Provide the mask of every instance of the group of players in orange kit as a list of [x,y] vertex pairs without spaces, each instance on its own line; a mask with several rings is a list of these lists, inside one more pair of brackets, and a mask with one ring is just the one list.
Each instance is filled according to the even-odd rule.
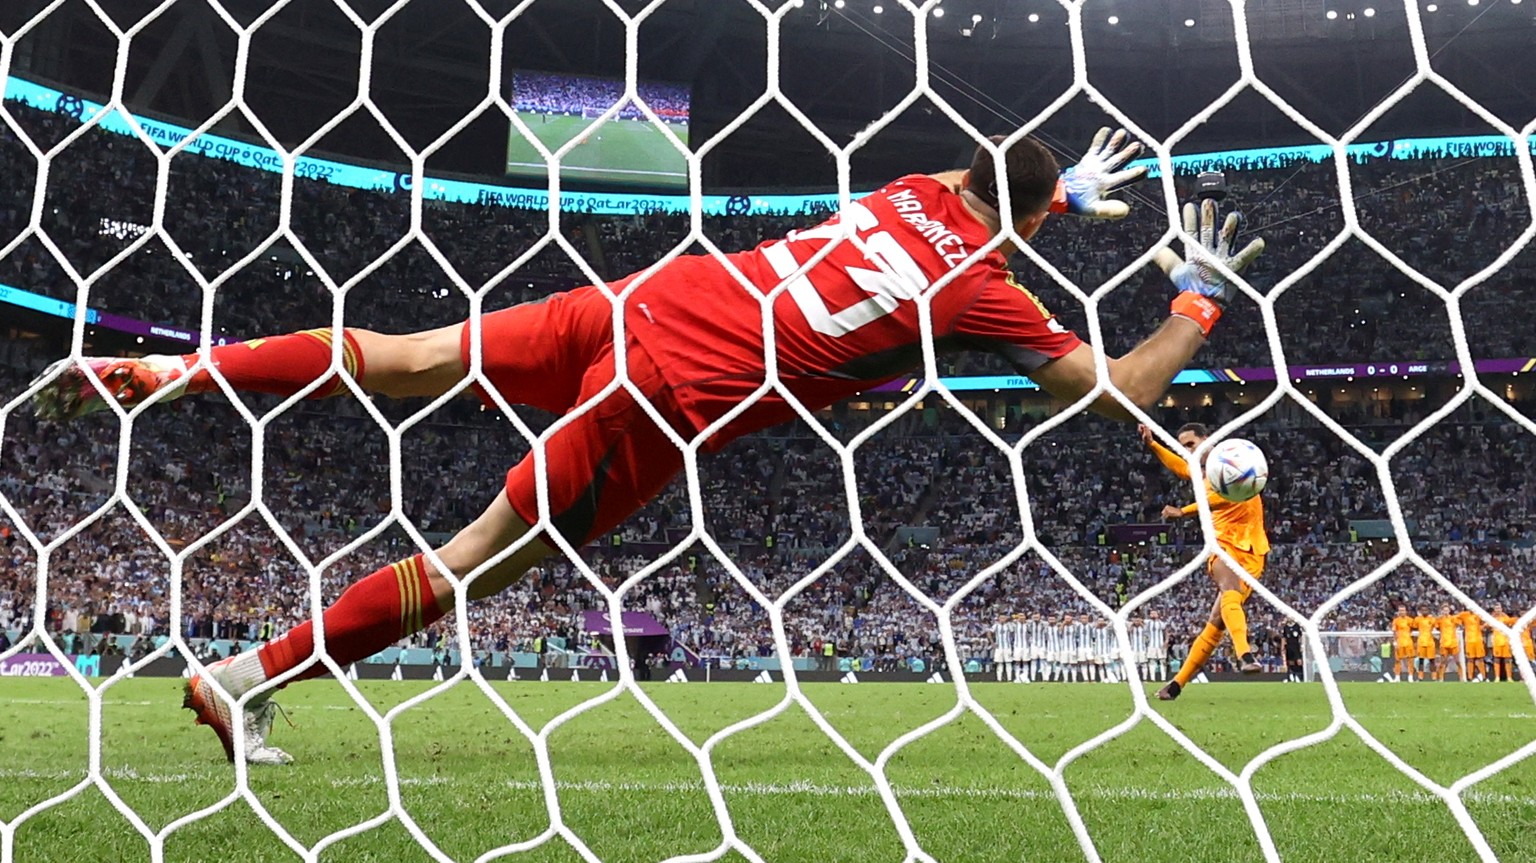
[[[1406,681],[1431,679],[1443,682],[1451,669],[1456,670],[1459,681],[1513,681],[1515,671],[1514,646],[1510,637],[1500,629],[1486,626],[1483,620],[1469,609],[1454,613],[1450,604],[1442,604],[1438,617],[1431,614],[1427,606],[1420,605],[1416,616],[1410,614],[1407,604],[1400,604],[1392,622],[1397,678]],[[1536,661],[1536,648],[1531,625],[1518,630],[1526,658]],[[1514,627],[1518,619],[1507,614],[1502,604],[1494,603],[1491,610],[1494,618],[1504,626]],[[1491,668],[1487,660],[1490,639],[1492,651]],[[1485,637],[1485,629],[1491,630],[1491,639]]]

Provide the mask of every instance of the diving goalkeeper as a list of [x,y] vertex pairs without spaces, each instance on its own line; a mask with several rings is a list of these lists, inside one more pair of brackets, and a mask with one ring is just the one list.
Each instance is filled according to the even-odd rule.
[[[683,257],[611,285],[613,296],[625,290],[622,331],[614,328],[612,295],[602,287],[585,287],[481,317],[482,380],[512,401],[565,415],[592,400],[615,379],[619,339],[632,387],[615,389],[544,440],[548,510],[540,512],[533,455],[509,470],[504,493],[436,553],[473,601],[500,592],[553,550],[556,532],[577,548],[617,526],[659,492],[683,466],[683,457],[640,405],[637,393],[684,439],[696,436],[756,390],[766,377],[761,297],[787,283],[772,304],[778,379],[811,411],[906,374],[922,363],[918,296],[930,296],[932,337],[939,352],[975,350],[997,354],[1061,401],[1078,401],[1098,384],[1092,351],[1008,271],[1012,240],[979,256],[975,253],[1003,232],[999,178],[991,151],[979,147],[969,170],[905,176],[858,201],[824,224],[725,258]],[[471,364],[471,332],[468,323],[404,336],[357,330],[315,330],[213,348],[200,366],[199,355],[63,360],[46,370],[36,405],[44,418],[65,419],[108,407],[91,376],[123,407],[216,389],[210,366],[236,389],[291,395],[323,378],[313,397],[337,396],[347,389],[331,370],[335,340],[343,371],[367,391],[393,397],[438,397],[464,378]],[[1260,254],[1262,240],[1234,252],[1237,217],[1230,215],[1218,233],[1213,203],[1185,206],[1185,228],[1200,240],[1183,260],[1165,248],[1157,259],[1176,287],[1169,318],[1135,350],[1107,362],[1110,382],[1132,402],[1150,409],[1208,336],[1233,289],[1211,261],[1239,271]],[[1028,241],[1053,211],[1104,220],[1122,218],[1130,207],[1108,195],[1145,172],[1124,167],[1140,147],[1104,129],[1077,167],[1063,176],[1048,149],[1030,137],[1011,145],[1002,158],[1015,233]],[[323,614],[327,653],[340,665],[364,659],[440,619],[456,602],[450,581],[419,553],[353,583]],[[186,706],[217,733],[228,757],[235,758],[233,713],[209,681],[238,697],[257,689],[244,710],[247,761],[284,764],[289,757],[265,744],[273,713],[270,684],[320,677],[327,671],[314,657],[314,624],[308,621],[260,648],[211,665],[187,683]],[[706,449],[797,416],[784,397],[772,390],[708,439]],[[1133,416],[1105,393],[1090,404],[1099,413],[1129,421]],[[485,564],[535,529],[538,537],[491,566]],[[477,381],[474,391],[490,405],[490,395]]]

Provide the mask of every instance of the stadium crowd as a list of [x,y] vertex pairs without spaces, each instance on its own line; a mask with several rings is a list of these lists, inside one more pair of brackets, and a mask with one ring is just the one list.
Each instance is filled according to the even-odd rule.
[[[271,420],[263,432],[260,508],[252,508],[252,431],[234,408],[219,395],[160,407],[133,427],[125,497],[113,498],[119,425],[100,416],[63,427],[39,424],[21,409],[5,419],[0,492],[45,543],[100,510],[103,514],[50,554],[45,627],[50,631],[168,635],[173,580],[180,578],[182,636],[258,640],[309,615],[305,560],[322,565],[321,594],[329,602],[346,584],[413,547],[399,526],[373,531],[390,513],[387,435],[350,399],[304,405]],[[102,275],[89,292],[95,308],[180,326],[199,320],[203,293],[188,268],[211,280],[244,258],[253,261],[217,289],[215,329],[233,338],[306,328],[329,321],[332,297],[316,270],[348,288],[345,323],[394,332],[450,324],[467,313],[460,288],[480,288],[533,248],[547,227],[546,215],[486,206],[429,206],[423,228],[458,279],[418,242],[361,276],[408,228],[405,198],[297,180],[291,212],[294,242],[266,242],[278,227],[279,177],[186,153],[174,160],[164,224],[183,255],[154,240]],[[1098,613],[1033,550],[1011,560],[1023,539],[1008,462],[946,408],[901,417],[857,450],[852,492],[860,507],[861,542],[786,603],[783,628],[795,655],[868,657],[877,667],[943,663],[937,619],[918,595],[940,602],[969,586],[953,620],[963,656],[985,656],[990,623],[1001,613]],[[1428,431],[1393,463],[1397,494],[1431,562],[1474,599],[1528,610],[1535,493],[1530,435],[1469,408]],[[1034,530],[1087,592],[1114,607],[1194,559],[1202,542],[1188,524],[1170,529],[1167,545],[1100,545],[1107,525],[1156,521],[1162,505],[1189,499],[1127,429],[1081,418],[1027,448],[1022,459]],[[848,484],[834,455],[807,427],[794,423],[704,458],[698,509],[745,579],[772,598],[801,583],[852,537]],[[1395,544],[1357,541],[1349,522],[1387,515],[1374,468],[1322,427],[1270,421],[1248,431],[1276,466],[1268,495],[1275,549],[1264,584],[1304,614],[1391,558]],[[1359,164],[1355,178],[1361,224],[1409,264],[1449,286],[1487,265],[1529,219],[1511,164],[1491,159]],[[1275,302],[1288,362],[1452,358],[1444,304],[1354,240]],[[42,226],[78,274],[89,274],[117,256],[151,220],[155,162],[136,140],[90,131],[54,160]],[[528,448],[510,422],[467,401],[441,408],[402,437],[403,516],[434,537],[466,523],[500,487],[502,470]],[[722,564],[696,544],[627,593],[625,606],[652,612],[695,657],[763,656],[774,652],[769,616]],[[1270,241],[1250,280],[1265,289],[1318,253],[1342,225],[1331,168],[1300,166],[1255,172],[1236,183],[1248,223]],[[471,608],[471,641],[478,650],[515,651],[552,637],[581,640],[578,612],[604,605],[599,590],[567,561],[554,560],[516,588]],[[1073,283],[1090,290],[1147,250],[1163,231],[1158,207],[1111,227],[1054,220],[1033,248]],[[563,214],[560,233],[598,275],[609,279],[649,264],[687,236],[685,220],[664,213],[611,218]],[[588,554],[595,579],[612,589],[654,558],[654,547],[684,542],[693,526],[693,503],[679,481]],[[1515,286],[1536,276],[1526,253],[1467,295],[1460,307],[1475,356],[1536,356]],[[1407,564],[1334,610],[1329,629],[1384,629],[1395,601],[1440,603],[1442,591]],[[1142,267],[1099,308],[1108,349],[1125,350],[1165,312],[1163,277]],[[18,524],[0,523],[0,631],[30,628],[37,559]],[[586,280],[564,251],[547,245],[486,293],[487,310],[536,299]],[[0,282],[73,302],[76,285],[56,258],[34,237],[0,261]],[[1267,365],[1267,340],[1257,309],[1230,312],[1200,358],[1208,366]],[[32,158],[6,127],[0,150],[17,175],[0,190],[0,231],[14,236],[31,214]],[[749,247],[816,220],[817,215],[707,218],[704,231],[725,250]],[[1199,571],[1155,600],[1176,643],[1190,637],[1208,612],[1211,590]],[[10,401],[51,357],[22,341],[0,342],[0,398]],[[1087,333],[1082,307],[1023,257],[1020,273],[1077,330]],[[73,119],[13,105],[13,116],[45,149],[70,131]],[[1272,658],[1281,617],[1256,600],[1250,607],[1256,644]],[[1342,417],[1368,433],[1397,434],[1420,413]],[[990,357],[952,357],[946,373],[1001,372]],[[834,411],[827,424],[845,442],[869,419]],[[375,403],[394,422],[421,408],[420,402]],[[222,526],[224,532],[187,554],[179,573],[166,560]],[[445,643],[442,624],[413,639],[421,647]],[[924,542],[903,527],[940,525],[937,538]],[[276,402],[258,396],[247,401],[258,416]],[[1231,406],[1213,406],[1202,419],[1230,417]],[[140,519],[166,540],[164,550],[145,535]],[[1020,421],[1001,432],[1011,442],[1027,429]],[[549,418],[518,414],[537,433]]]

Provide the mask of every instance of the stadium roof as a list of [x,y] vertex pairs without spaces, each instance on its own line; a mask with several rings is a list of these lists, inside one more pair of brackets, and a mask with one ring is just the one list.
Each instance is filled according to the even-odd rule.
[[[1284,98],[1331,133],[1341,133],[1415,73],[1406,11],[1384,0],[1266,0],[1248,5],[1254,69]],[[1158,136],[1172,132],[1239,78],[1231,11],[1221,0],[1085,0],[1082,11],[1089,80],[1136,122]],[[1064,9],[1052,0],[941,0],[942,15],[924,15],[936,92],[985,132],[1008,131],[1050,104],[1072,85],[1072,46]],[[783,93],[839,144],[897,103],[914,87],[913,16],[896,0],[800,0],[785,12],[780,61]],[[416,0],[377,27],[370,81],[377,104],[414,147],[431,142],[476,106],[489,88],[490,30],[463,0]],[[764,92],[768,66],[766,23],[748,0],[670,0],[655,7],[638,32],[641,76],[689,83],[694,89],[693,141],[710,138]],[[304,139],[353,102],[363,36],[332,0],[295,0],[269,19],[252,39],[246,101],[269,129],[288,145]],[[1536,83],[1528,73],[1529,46],[1536,31],[1536,1],[1422,3],[1427,49],[1436,69],[1495,114],[1518,128],[1536,116]],[[204,0],[182,0],[135,36],[124,92],[132,108],[200,121],[228,102],[237,38]],[[616,76],[624,73],[625,28],[602,0],[534,0],[506,27],[504,67]],[[705,161],[705,183],[714,186],[824,186],[835,176],[826,151],[772,104],[731,135]],[[13,71],[91,93],[110,92],[116,40],[83,3],[71,0],[20,41]],[[954,165],[969,149],[934,105],[922,100],[903,113],[854,160],[854,182],[877,182],[899,172]],[[1247,92],[1193,134],[1182,150],[1304,142],[1308,136],[1259,96]],[[1492,127],[1427,83],[1372,127],[1365,137],[1492,132]],[[505,154],[506,119],[494,112],[468,125],[428,165],[437,170],[495,174]],[[372,118],[361,112],[319,141],[320,150],[391,162],[401,161],[400,150]],[[1041,128],[1042,135],[1065,150],[1077,149],[1107,116],[1081,95]],[[125,29],[158,5],[150,0],[100,0]],[[0,9],[0,30],[11,33],[46,2],[13,0]],[[221,0],[232,15],[245,24],[272,7],[269,0]],[[393,4],[387,0],[351,0],[360,17],[373,21]],[[481,0],[489,15],[506,15],[515,0]],[[250,123],[235,115],[219,125],[228,132],[251,134]],[[611,0],[631,12],[644,8],[640,0]]]

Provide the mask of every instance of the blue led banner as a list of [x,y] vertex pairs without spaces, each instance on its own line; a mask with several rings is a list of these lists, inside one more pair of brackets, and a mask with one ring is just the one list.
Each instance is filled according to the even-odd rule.
[[[1514,141],[1500,135],[1402,139],[1354,144],[1347,151],[1357,161],[1385,158],[1404,159],[1512,156]],[[1175,173],[1186,174],[1209,170],[1264,170],[1332,159],[1332,151],[1321,144],[1225,151],[1173,157]],[[307,156],[294,159],[293,175],[351,188],[385,192],[408,192],[412,187],[413,175],[388,167],[360,165]],[[547,190],[426,177],[423,196],[432,200],[548,211],[550,202]],[[686,195],[562,192],[559,203],[561,211],[618,215],[652,212],[688,212],[690,198]],[[836,207],[836,194],[806,195],[701,195],[702,212],[711,215],[760,215],[802,213]],[[3,98],[88,121],[103,110],[103,104],[12,76],[7,78]],[[205,132],[188,145],[187,151],[279,174],[285,169],[282,157],[271,148]],[[193,133],[188,127],[141,116],[133,117],[148,137],[166,149],[179,143]],[[128,118],[115,110],[101,118],[99,128],[118,134],[134,134]],[[1138,160],[1134,165],[1147,164],[1155,177],[1159,168],[1152,160]]]

